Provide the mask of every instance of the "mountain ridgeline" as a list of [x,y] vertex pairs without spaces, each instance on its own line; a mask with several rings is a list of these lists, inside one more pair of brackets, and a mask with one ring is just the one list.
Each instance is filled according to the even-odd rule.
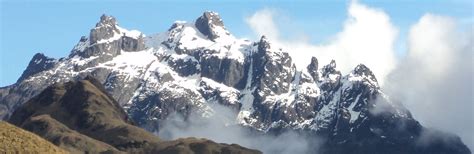
[[[136,30],[128,30],[119,26],[114,17],[103,15],[88,36],[83,36],[67,57],[57,59],[49,58],[42,54],[36,54],[16,84],[0,88],[0,117],[9,118],[17,125],[26,125],[35,121],[57,121],[71,129],[63,132],[82,138],[82,141],[104,143],[101,149],[125,151],[131,146],[114,139],[112,144],[106,139],[86,138],[96,131],[79,128],[88,126],[87,121],[102,121],[98,118],[69,120],[56,119],[53,115],[31,117],[31,113],[40,114],[43,110],[32,111],[37,108],[55,108],[59,106],[38,103],[34,109],[26,109],[21,106],[31,99],[35,100],[43,90],[48,91],[48,86],[69,81],[76,82],[89,76],[98,79],[93,83],[98,87],[103,86],[104,97],[113,102],[110,106],[114,110],[109,116],[120,119],[120,125],[130,125],[131,121],[138,126],[152,132],[160,131],[169,115],[178,114],[186,119],[191,115],[205,118],[218,113],[212,106],[217,104],[235,111],[235,124],[263,133],[279,133],[289,130],[308,133],[324,139],[323,147],[313,152],[328,153],[471,153],[458,136],[439,132],[446,137],[432,139],[427,143],[420,143],[425,132],[435,130],[428,129],[419,124],[402,104],[392,100],[382,92],[372,71],[363,64],[358,65],[346,75],[338,71],[334,60],[327,64],[319,64],[317,57],[313,57],[307,67],[297,68],[293,59],[288,53],[292,49],[282,49],[263,36],[255,42],[234,37],[226,28],[218,13],[206,11],[193,22],[176,21],[167,31],[147,36]],[[140,145],[147,137],[134,139],[134,145]],[[63,126],[55,125],[55,129],[63,129]],[[78,96],[70,96],[79,99],[85,99]],[[51,134],[55,136],[62,134]]]

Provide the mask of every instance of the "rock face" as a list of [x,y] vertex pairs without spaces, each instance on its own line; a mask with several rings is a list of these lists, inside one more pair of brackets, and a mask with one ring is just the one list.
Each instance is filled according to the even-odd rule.
[[91,30],[90,34],[90,38],[91,44],[99,43],[97,42],[100,40],[105,39],[109,39],[113,37],[114,37],[115,34],[120,32],[117,27],[117,23],[115,18],[110,16],[104,15],[103,14],[100,18],[100,21],[97,23],[95,28]]
[[246,74],[245,74],[248,70],[249,65],[238,61],[233,59],[223,58],[218,57],[214,56],[206,56],[201,58],[202,69],[202,76],[212,79],[220,83],[233,87],[240,89],[245,86],[246,78]]
[[316,57],[312,57],[311,59],[311,63],[306,67],[308,68],[306,68],[309,74],[312,78],[314,81],[318,81],[319,80],[318,65],[318,61]]
[[[368,67],[362,64],[358,65],[350,72],[344,74],[338,70],[334,60],[327,64],[319,64],[316,56],[312,58],[308,66],[299,68],[288,53],[291,49],[282,49],[265,37],[255,42],[235,38],[226,30],[220,17],[215,12],[206,12],[193,23],[177,21],[165,32],[145,37],[141,33],[120,28],[113,17],[104,16],[88,37],[83,37],[73,49],[69,57],[63,58],[54,63],[52,67],[35,73],[26,77],[13,85],[0,88],[0,116],[8,117],[16,108],[52,84],[81,79],[87,76],[93,76],[118,103],[132,120],[141,127],[151,131],[159,131],[165,121],[172,113],[186,118],[192,114],[206,118],[216,113],[212,106],[217,104],[227,107],[236,112],[235,123],[263,133],[279,133],[289,130],[306,132],[327,138],[326,145],[321,151],[325,153],[343,153],[347,151],[337,149],[350,149],[364,153],[386,153],[395,152],[402,147],[404,153],[429,153],[433,150],[449,153],[468,153],[469,149],[454,135],[446,135],[451,139],[449,143],[438,142],[420,148],[413,143],[419,139],[424,131],[429,130],[421,126],[401,103],[390,100],[380,88],[375,77]],[[401,124],[407,127],[393,129]],[[364,141],[362,146],[358,141]]]
[[203,35],[207,36],[210,40],[215,41],[215,39],[219,38],[222,32],[226,35],[229,35],[229,32],[225,29],[224,24],[218,13],[209,11],[205,11],[202,16],[198,18],[195,22],[195,26]]
[[77,45],[73,49],[72,54],[68,57],[73,58],[77,57],[81,59],[90,59],[85,65],[81,66],[76,65],[75,70],[82,70],[88,67],[96,65],[110,60],[114,57],[121,54],[121,52],[129,52],[140,51],[145,49],[144,41],[143,37],[144,35],[137,31],[129,31],[119,27],[114,17],[105,15],[102,15],[99,22],[97,23],[95,28],[91,29],[90,33],[88,38],[82,37]]
[[20,82],[26,78],[27,78],[37,73],[50,69],[54,66],[57,61],[53,58],[46,57],[45,55],[41,53],[36,53],[38,54],[35,54],[28,65],[28,66],[20,77],[17,82]]
[[85,153],[99,153],[106,152],[119,153],[123,152],[140,153],[155,153],[165,151],[179,151],[199,153],[213,153],[217,152],[244,153],[260,153],[257,151],[251,150],[235,145],[231,145],[219,144],[208,140],[198,139],[182,139],[174,141],[160,141],[158,137],[140,128],[133,126],[127,115],[113,98],[107,94],[105,90],[99,82],[91,77],[87,77],[86,79],[75,82],[70,82],[62,84],[56,84],[47,88],[40,94],[29,101],[15,111],[9,121],[14,124],[37,134],[59,146],[71,152]]

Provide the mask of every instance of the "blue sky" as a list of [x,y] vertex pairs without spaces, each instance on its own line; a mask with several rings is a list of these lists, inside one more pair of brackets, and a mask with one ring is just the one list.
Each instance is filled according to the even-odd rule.
[[[89,31],[98,20],[101,14],[108,14],[116,17],[121,27],[140,30],[146,34],[151,34],[167,30],[174,21],[179,20],[194,21],[205,9],[219,12],[226,26],[234,35],[253,39],[257,37],[245,22],[245,18],[262,9],[271,9],[276,11],[280,16],[275,20],[282,32],[282,37],[292,37],[296,34],[304,34],[309,37],[309,41],[313,43],[322,43],[341,30],[347,15],[348,1],[331,1],[327,0],[321,1],[280,1],[224,1],[220,2],[202,1],[197,2],[179,1],[140,1],[136,2],[118,1],[73,1],[69,2],[55,1],[10,1],[2,0],[0,4],[0,83],[0,87],[12,84],[17,80],[34,54],[38,52],[44,53],[48,56],[56,58],[67,56],[72,48],[83,35],[88,35]],[[403,53],[406,34],[410,26],[418,21],[421,16],[426,13],[432,13],[451,16],[467,27],[472,26],[473,20],[473,2],[466,0],[443,1],[439,0],[423,0],[414,2],[407,0],[395,1],[383,0],[379,1],[371,0],[361,0],[360,2],[369,6],[384,10],[391,18],[392,23],[398,27],[400,31],[397,46],[398,52]]]

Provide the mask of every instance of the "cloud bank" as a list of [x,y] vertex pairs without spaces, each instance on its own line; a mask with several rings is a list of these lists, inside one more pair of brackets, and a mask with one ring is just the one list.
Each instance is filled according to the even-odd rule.
[[457,134],[468,145],[470,149],[474,149],[474,119],[473,80],[473,36],[472,31],[460,31],[454,19],[447,17],[430,14],[425,14],[416,24],[411,27],[408,37],[408,52],[405,58],[401,60],[399,66],[389,74],[386,84],[384,88],[391,97],[400,100],[411,111],[415,119],[419,120],[425,126],[430,127]]
[[300,154],[311,153],[316,150],[320,144],[319,140],[316,138],[308,138],[304,135],[289,131],[278,135],[266,134],[262,134],[240,126],[236,122],[236,117],[237,113],[227,107],[221,106],[216,104],[211,106],[216,113],[212,116],[206,119],[198,118],[201,116],[188,116],[191,118],[184,120],[184,118],[176,114],[169,117],[157,135],[164,139],[173,139],[193,136],[196,137],[207,138],[220,143],[235,143],[248,148],[258,149],[264,153],[275,154],[302,153]]

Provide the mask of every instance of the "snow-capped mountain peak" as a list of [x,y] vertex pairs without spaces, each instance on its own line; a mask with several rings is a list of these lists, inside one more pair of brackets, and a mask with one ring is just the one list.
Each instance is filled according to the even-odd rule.
[[[246,126],[260,132],[277,132],[287,129],[305,131],[336,138],[334,144],[356,143],[360,134],[379,137],[378,132],[371,132],[369,128],[376,127],[383,131],[392,131],[389,126],[395,125],[400,122],[408,123],[417,130],[422,128],[402,105],[392,102],[382,92],[373,73],[365,65],[361,64],[348,74],[344,75],[336,67],[336,63],[333,59],[329,64],[319,64],[317,57],[313,57],[309,65],[301,70],[296,69],[295,60],[288,52],[292,50],[279,48],[264,36],[254,42],[237,38],[227,31],[218,13],[206,11],[193,22],[176,21],[167,31],[146,36],[140,32],[119,27],[114,17],[103,15],[98,23],[92,28],[88,37],[82,37],[69,56],[56,61],[47,58],[43,55],[35,56],[30,63],[35,69],[28,68],[16,84],[0,89],[0,117],[7,116],[18,106],[37,94],[51,84],[92,76],[100,81],[111,96],[115,98],[131,118],[141,126],[151,131],[159,131],[166,119],[174,113],[186,118],[190,116],[208,117],[217,113],[212,106],[217,104],[229,108],[236,113],[235,122],[228,122]],[[401,144],[414,138],[398,139],[397,135],[386,136],[387,143]],[[420,135],[407,130],[402,130],[393,134],[412,135]],[[381,115],[373,111],[381,108],[392,112],[385,112]]]

